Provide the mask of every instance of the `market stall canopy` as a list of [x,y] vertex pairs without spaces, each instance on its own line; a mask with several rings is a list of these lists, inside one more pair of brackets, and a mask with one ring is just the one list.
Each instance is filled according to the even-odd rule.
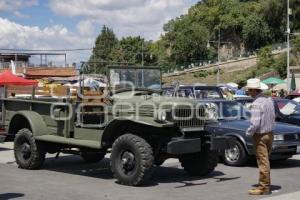
[[233,82],[229,82],[231,83],[227,83],[226,85],[234,88],[238,88],[238,84],[237,84]]
[[285,83],[282,83],[275,85],[272,89],[276,91],[282,90],[282,89],[286,91],[287,91],[287,84]]
[[221,88],[223,90],[226,88],[231,91],[236,91],[237,89],[237,87],[234,87],[227,84],[218,84],[217,86]]
[[285,83],[285,81],[275,77],[272,77],[268,78],[262,81],[264,83],[268,85],[277,85],[278,84]]
[[292,91],[295,91],[296,89],[296,85],[295,74],[293,73],[292,72],[291,85],[290,87]]
[[2,71],[4,72],[0,74],[0,85],[24,85],[22,86],[28,85],[26,86],[31,85],[35,86],[38,85],[38,81],[34,80],[29,80],[16,76],[9,70],[5,70],[6,71]]

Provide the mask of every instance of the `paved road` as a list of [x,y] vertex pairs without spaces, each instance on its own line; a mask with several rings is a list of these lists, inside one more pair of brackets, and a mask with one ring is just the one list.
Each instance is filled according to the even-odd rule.
[[156,169],[152,179],[149,184],[143,187],[131,187],[119,185],[116,183],[108,167],[109,163],[107,159],[97,164],[86,164],[77,156],[64,155],[57,159],[50,157],[46,160],[44,169],[32,171],[18,169],[13,158],[12,143],[0,144],[0,199],[6,199],[51,200],[55,199],[60,200],[65,200],[69,199],[76,200],[90,199],[117,200],[121,199],[124,200],[132,199],[141,200],[158,200],[162,199],[166,200],[170,199],[175,200],[192,200],[196,199],[211,200],[225,199],[236,200],[253,200],[265,198],[269,200],[282,200],[286,199],[291,200],[300,200],[300,186],[299,182],[300,174],[300,156],[296,156],[289,160],[283,164],[274,164],[272,167],[272,185],[273,194],[270,196],[255,197],[247,195],[247,191],[253,184],[257,182],[257,169],[254,163],[247,165],[249,166],[238,168],[230,167],[219,164],[215,171],[211,176],[204,178],[191,177],[186,174],[178,162],[174,159],[167,160],[163,166]]

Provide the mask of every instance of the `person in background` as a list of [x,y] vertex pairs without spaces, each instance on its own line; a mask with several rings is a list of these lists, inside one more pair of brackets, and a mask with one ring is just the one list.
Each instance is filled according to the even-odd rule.
[[246,95],[246,93],[242,88],[239,84],[238,89],[235,94],[238,95]]
[[226,100],[234,100],[234,96],[233,95],[229,90],[230,89],[226,88],[224,89],[224,93],[226,96]]
[[282,98],[286,97],[285,96],[285,92],[282,88],[279,93],[279,96]]
[[274,99],[274,97],[277,97],[277,92],[274,90],[273,89],[271,95]]
[[255,99],[251,106],[250,111],[251,111],[250,126],[247,130],[246,133],[247,136],[252,137],[254,144],[254,149],[256,154],[256,158],[259,170],[259,183],[258,187],[253,189],[249,190],[249,195],[259,195],[270,194],[270,187],[271,183],[270,174],[270,167],[269,156],[271,152],[272,148],[273,138],[274,140],[273,131],[275,124],[275,115],[274,104],[272,98],[265,96],[262,92],[262,88],[261,83],[259,79],[248,79],[246,87],[251,97]]

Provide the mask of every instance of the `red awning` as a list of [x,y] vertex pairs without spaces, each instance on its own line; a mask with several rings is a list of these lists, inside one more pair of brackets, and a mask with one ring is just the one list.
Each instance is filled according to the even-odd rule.
[[38,81],[34,80],[28,80],[17,76],[13,74],[12,73],[10,70],[6,70],[1,74],[0,75],[0,85],[37,85],[38,83]]

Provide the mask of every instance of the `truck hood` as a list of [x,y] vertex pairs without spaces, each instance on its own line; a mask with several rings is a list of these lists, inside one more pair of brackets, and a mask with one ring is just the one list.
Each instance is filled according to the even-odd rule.
[[116,95],[112,98],[117,102],[121,102],[132,103],[137,104],[135,103],[142,104],[153,104],[157,105],[162,104],[166,104],[174,106],[181,105],[185,105],[190,104],[195,105],[199,103],[200,102],[194,99],[175,97],[169,97],[163,96],[159,94],[144,94],[148,92],[146,91],[131,91],[129,92],[123,92]]

